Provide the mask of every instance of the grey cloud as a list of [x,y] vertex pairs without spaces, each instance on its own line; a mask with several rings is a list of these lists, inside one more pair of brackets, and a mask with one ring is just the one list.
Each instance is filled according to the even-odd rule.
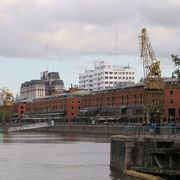
[[91,24],[100,25],[106,24],[106,25],[115,23],[120,21],[127,21],[136,15],[135,13],[133,4],[137,1],[135,0],[130,4],[133,6],[129,9],[129,4],[127,1],[115,0],[108,1],[104,0],[85,0],[87,1],[81,0],[69,0],[71,1],[63,0],[54,0],[54,5],[47,7],[48,6],[41,7],[37,6],[36,1],[31,1],[27,0],[21,2],[14,11],[17,16],[18,20],[24,23],[28,23],[32,26],[38,27],[39,26],[46,29],[47,28],[55,23],[67,22],[68,23],[74,23]]
[[172,2],[174,1],[170,1],[158,0],[157,3],[153,1],[154,4],[146,4],[146,6],[140,8],[140,12],[142,19],[143,22],[146,22],[151,25],[169,27],[180,27],[180,2],[179,4],[175,3]]
[[157,55],[166,56],[172,51],[179,52],[179,41],[180,37],[179,32],[180,19],[174,17],[179,17],[180,3],[176,0],[161,0],[157,1],[153,0],[149,0],[145,1],[141,0],[71,0],[48,0],[44,1],[36,0],[18,0],[18,2],[0,9],[0,22],[1,26],[0,33],[0,55],[22,57],[32,57],[43,56],[45,53],[45,44],[49,44],[48,53],[55,56],[86,54],[106,54],[113,55],[115,52],[115,32],[118,28],[119,38],[118,37],[119,46],[119,54],[139,54],[137,37],[141,28],[145,26],[147,27],[150,34],[150,38],[154,47],[157,52]]

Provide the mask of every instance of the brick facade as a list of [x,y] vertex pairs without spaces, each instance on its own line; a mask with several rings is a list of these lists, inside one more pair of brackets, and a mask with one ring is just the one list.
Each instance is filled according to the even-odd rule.
[[20,119],[22,118],[24,113],[27,111],[26,102],[22,102],[20,103],[14,103],[13,106],[12,111],[13,109],[14,115],[15,116]]
[[176,121],[180,120],[180,89],[179,89],[172,83],[168,85],[166,85],[164,92],[164,113],[166,120],[171,121],[176,120]]
[[[15,104],[14,105],[13,111],[17,113],[19,118],[21,118],[24,112],[31,112],[54,111],[65,111],[68,121],[72,121],[76,117],[78,116],[80,109],[91,108],[115,107],[120,106],[118,107],[129,106],[137,107],[139,106],[143,106],[144,88],[143,83],[133,85],[122,88],[118,88],[94,92],[90,94],[82,96],[77,96],[71,95],[47,98],[34,100],[33,102],[29,102],[26,104],[23,103]],[[173,82],[169,82],[165,84],[164,93],[164,120],[167,121],[176,120],[180,120],[180,89],[177,88],[176,84],[173,84]]]
[[143,100],[144,88],[141,86],[137,86],[139,87],[129,88],[119,89],[111,90],[113,89],[109,90],[102,91],[95,93],[82,97],[82,99],[81,108],[96,107],[106,107],[121,106],[125,106],[134,105],[134,106],[143,104]]

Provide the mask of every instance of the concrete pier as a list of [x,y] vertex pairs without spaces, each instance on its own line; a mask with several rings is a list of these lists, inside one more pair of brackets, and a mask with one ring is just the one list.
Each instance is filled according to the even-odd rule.
[[126,136],[118,135],[116,136],[112,136],[111,141],[111,146],[110,165],[112,169],[120,170],[122,171],[130,169],[142,172],[160,175],[169,175],[180,176],[180,138],[154,137],[140,137]]

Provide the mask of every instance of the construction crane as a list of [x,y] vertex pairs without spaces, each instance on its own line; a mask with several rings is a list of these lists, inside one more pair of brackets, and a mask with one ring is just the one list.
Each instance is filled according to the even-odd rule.
[[157,60],[153,49],[147,33],[145,28],[143,28],[139,36],[138,35],[140,50],[140,55],[143,63],[144,77],[144,117],[146,122],[151,122],[158,123],[162,122],[163,118],[163,88],[164,90],[163,85],[164,85],[163,81],[161,77],[160,65],[160,61]]
[[1,93],[1,98],[3,102],[3,106],[7,108],[8,108],[12,107],[13,97],[12,93],[10,92],[8,88],[2,88],[4,89],[0,89]]

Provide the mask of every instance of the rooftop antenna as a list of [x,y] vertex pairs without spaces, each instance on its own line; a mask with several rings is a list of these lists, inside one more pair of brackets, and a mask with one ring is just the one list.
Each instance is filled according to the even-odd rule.
[[45,54],[47,58],[48,52],[48,44],[46,44],[45,49]]
[[116,64],[117,66],[118,54],[118,30],[116,30],[115,33],[115,37],[116,43],[115,47],[116,55]]
[[[45,55],[47,61],[48,59],[48,44],[46,44],[45,47]],[[46,71],[48,71],[48,62],[47,64]]]

